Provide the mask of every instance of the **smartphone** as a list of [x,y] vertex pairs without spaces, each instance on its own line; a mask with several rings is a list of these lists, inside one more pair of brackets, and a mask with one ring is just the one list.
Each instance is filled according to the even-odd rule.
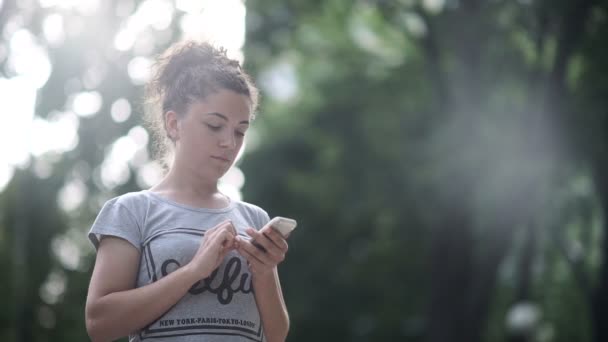
[[265,226],[270,226],[281,234],[285,238],[296,228],[297,222],[293,219],[282,217],[277,216],[270,220]]
[[[282,217],[277,216],[270,220],[264,227],[269,226],[280,233],[286,239],[289,233],[293,231],[297,225],[297,222],[293,219]],[[265,248],[258,243],[254,240],[251,240],[252,244],[261,250],[266,251]]]

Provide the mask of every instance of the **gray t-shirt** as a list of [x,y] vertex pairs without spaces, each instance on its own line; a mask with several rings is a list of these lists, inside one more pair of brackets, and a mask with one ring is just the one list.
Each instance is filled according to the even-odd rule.
[[[137,248],[142,253],[137,278],[137,288],[154,282],[189,262],[197,251],[206,230],[227,219],[231,219],[239,235],[249,239],[244,230],[249,227],[260,229],[269,221],[269,216],[264,210],[254,205],[239,201],[232,201],[228,207],[220,209],[208,209],[191,207],[174,202],[146,190],[119,196],[106,202],[96,219],[88,235],[96,249],[99,245],[100,238],[105,235],[123,238]],[[142,341],[148,339],[152,341],[265,341],[260,315],[254,298],[250,271],[245,258],[233,250],[209,277],[194,284],[185,296],[172,308],[145,328],[129,336],[129,341]]]

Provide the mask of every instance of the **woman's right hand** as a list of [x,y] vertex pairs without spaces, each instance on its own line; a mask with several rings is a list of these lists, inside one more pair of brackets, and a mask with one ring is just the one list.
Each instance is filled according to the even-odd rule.
[[238,248],[237,238],[236,240],[237,233],[235,228],[231,221],[227,220],[206,231],[198,250],[193,258],[188,264],[195,274],[200,275],[201,279],[206,278],[217,268],[228,253],[232,250]]

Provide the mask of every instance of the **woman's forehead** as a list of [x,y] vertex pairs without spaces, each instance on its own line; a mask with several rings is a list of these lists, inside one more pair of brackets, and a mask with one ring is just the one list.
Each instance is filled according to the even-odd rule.
[[249,120],[251,112],[251,102],[247,96],[230,90],[222,90],[211,94],[204,99],[195,101],[189,106],[189,112],[198,115],[205,115],[213,113],[221,115],[214,115],[219,118],[224,117],[230,121],[236,121],[240,122]]

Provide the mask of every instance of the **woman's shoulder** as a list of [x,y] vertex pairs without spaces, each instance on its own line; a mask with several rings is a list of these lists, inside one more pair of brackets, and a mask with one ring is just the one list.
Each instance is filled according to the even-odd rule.
[[269,220],[268,213],[264,209],[257,205],[247,202],[240,200],[232,200],[235,202],[234,205],[236,209],[244,213],[248,214],[248,216],[256,218],[259,222],[264,223]]
[[266,214],[265,210],[259,206],[242,200],[237,200],[233,199],[234,203],[235,206],[239,209],[258,213],[262,213]]
[[126,193],[113,197],[106,201],[106,206],[107,204],[116,205],[120,205],[132,209],[145,205],[148,201],[148,195],[147,190],[143,190],[139,191],[135,191]]

